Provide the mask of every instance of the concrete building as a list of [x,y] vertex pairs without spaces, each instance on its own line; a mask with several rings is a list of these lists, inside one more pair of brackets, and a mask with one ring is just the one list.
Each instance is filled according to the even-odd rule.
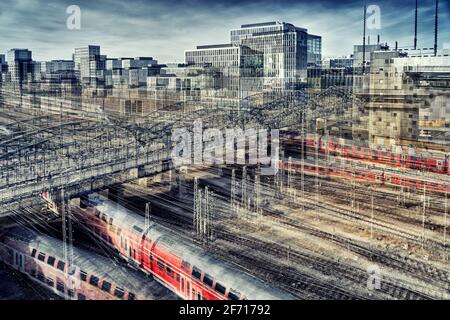
[[421,130],[419,121],[435,121],[444,120],[450,113],[449,99],[450,95],[449,85],[450,81],[450,59],[445,56],[429,57],[425,56],[415,57],[408,57],[398,51],[379,51],[371,53],[370,85],[368,95],[369,99],[368,110],[368,133],[369,141],[372,145],[390,147],[402,144],[406,144],[420,140],[420,135],[426,134]]
[[390,48],[386,45],[378,44],[370,45],[370,44],[365,46],[365,51],[363,45],[354,45],[353,60],[353,67],[357,70],[362,69],[363,65],[363,58],[365,58],[365,62],[366,70],[368,73],[368,68],[370,68],[371,62],[371,54],[376,51],[387,50]]

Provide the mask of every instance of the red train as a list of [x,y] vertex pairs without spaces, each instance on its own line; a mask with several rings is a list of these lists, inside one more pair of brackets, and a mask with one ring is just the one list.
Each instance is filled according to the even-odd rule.
[[61,296],[76,300],[135,300],[176,299],[175,295],[155,281],[136,271],[127,269],[123,270],[106,258],[78,248],[73,248],[73,265],[70,269],[64,259],[62,241],[53,238],[45,235],[38,234],[26,228],[13,228],[0,237],[0,260],[15,269],[28,276],[31,280]]
[[192,300],[275,300],[279,299],[292,300],[294,297],[236,268],[227,262],[215,257],[188,239],[184,239],[167,228],[152,222],[148,229],[144,229],[145,221],[144,217],[130,211],[101,195],[97,194],[90,194],[81,198],[81,204],[78,214],[81,221],[92,230],[95,235],[105,243],[119,252],[122,257],[137,268],[151,275],[183,299]]
[[[416,156],[407,154],[403,155],[400,153],[372,148],[366,146],[356,145],[344,139],[332,140],[334,139],[327,140],[322,138],[316,139],[315,135],[308,135],[305,142],[306,148],[309,154],[314,154],[317,150],[321,154],[326,154],[365,161],[375,163],[379,163],[392,166],[427,172],[442,174],[450,174],[450,159],[448,154],[438,155]],[[285,136],[289,140],[300,142],[299,137],[295,137],[292,133]]]
[[[378,170],[359,168],[355,166],[347,167],[341,167],[330,165],[316,164],[311,162],[305,161],[303,167],[304,172],[314,175],[317,173],[322,176],[331,176],[362,180],[375,183],[384,183],[392,185],[407,187],[411,189],[421,190],[425,189],[440,192],[445,192],[450,193],[450,181],[445,181],[433,179],[404,175],[400,173],[390,172]],[[302,165],[301,161],[293,161],[290,165],[291,170],[295,172],[302,172]],[[283,166],[285,170],[289,170],[289,163],[284,161]]]

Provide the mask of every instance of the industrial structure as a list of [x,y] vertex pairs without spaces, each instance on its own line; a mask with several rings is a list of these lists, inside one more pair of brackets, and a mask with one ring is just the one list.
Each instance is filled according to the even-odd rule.
[[34,61],[30,49],[12,49],[0,57],[0,276],[8,269],[49,295],[69,300],[104,299],[128,300],[143,299],[230,300],[301,299],[450,299],[449,283],[448,196],[450,189],[450,52],[439,47],[439,6],[436,0],[434,47],[420,49],[417,29],[419,5],[416,0],[413,47],[383,44],[378,34],[377,44],[369,44],[364,7],[363,44],[355,44],[351,56],[324,58],[322,54],[322,37],[290,23],[276,21],[246,24],[230,31],[230,43],[200,45],[184,51],[184,62],[164,63],[152,56],[108,58],[97,44],[76,48],[71,60]]

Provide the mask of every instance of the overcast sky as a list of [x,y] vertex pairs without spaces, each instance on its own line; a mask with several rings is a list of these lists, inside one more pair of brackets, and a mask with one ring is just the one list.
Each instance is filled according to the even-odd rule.
[[[33,60],[70,59],[74,48],[90,44],[101,44],[101,51],[110,57],[131,56],[152,56],[163,63],[183,61],[184,50],[193,48],[197,45],[229,42],[229,29],[239,28],[241,24],[270,21],[284,21],[307,29],[311,33],[321,35],[323,39],[323,56],[338,56],[352,53],[353,44],[362,44],[363,0],[332,0],[304,0],[239,0],[153,0],[149,1],[89,0],[78,1],[12,0],[1,0],[0,13],[0,53],[4,53],[11,48],[27,48],[33,51]],[[397,40],[400,46],[412,46],[413,40],[415,0],[392,1],[387,0],[375,1],[368,0],[367,5],[378,5],[381,10],[381,30],[373,30],[369,32],[373,44],[376,40],[376,36],[380,32],[382,42],[387,42],[392,45]],[[434,0],[419,0],[420,5],[419,20],[419,47],[433,47],[434,35]],[[439,45],[440,49],[446,43],[450,44],[450,0],[440,0],[440,28]],[[81,30],[68,30],[66,26],[67,15],[66,8],[74,3],[81,8]]]

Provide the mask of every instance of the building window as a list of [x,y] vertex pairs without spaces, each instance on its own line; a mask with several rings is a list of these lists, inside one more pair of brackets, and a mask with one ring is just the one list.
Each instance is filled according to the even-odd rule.
[[84,294],[80,293],[78,293],[77,296],[78,296],[78,300],[86,300],[86,296]]
[[36,249],[32,249],[31,257],[32,256],[34,259],[36,255]]

